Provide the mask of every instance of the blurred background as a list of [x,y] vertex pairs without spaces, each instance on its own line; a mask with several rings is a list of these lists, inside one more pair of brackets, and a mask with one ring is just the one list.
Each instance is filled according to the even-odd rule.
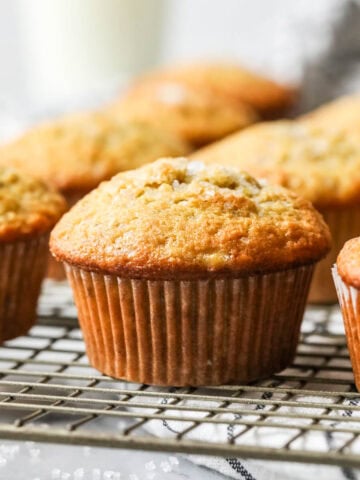
[[92,106],[102,102],[127,83],[131,77],[154,66],[186,59],[225,59],[236,60],[279,81],[300,86],[302,90],[301,109],[306,110],[341,93],[360,89],[360,0],[300,0],[293,2],[284,0],[135,0],[0,0],[0,120],[6,116],[8,128],[31,116],[47,116],[80,106]]

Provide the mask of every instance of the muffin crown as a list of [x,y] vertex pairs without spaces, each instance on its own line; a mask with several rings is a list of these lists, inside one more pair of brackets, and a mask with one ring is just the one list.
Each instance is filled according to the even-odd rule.
[[62,219],[53,231],[51,242],[51,250],[57,259],[85,268],[132,277],[153,278],[189,278],[216,275],[237,275],[290,268],[295,265],[313,262],[325,255],[329,247],[329,231],[321,217],[308,202],[278,186],[261,185],[248,174],[217,166],[207,167],[198,162],[189,162],[185,159],[162,159],[145,167],[115,176],[111,181],[103,183],[79,202]]
[[345,283],[360,289],[360,237],[357,237],[346,242],[343,248],[340,252],[337,259],[337,269],[339,274]]
[[265,118],[275,118],[285,112],[295,103],[296,95],[295,89],[278,84],[271,80],[234,63],[228,62],[199,62],[176,65],[148,73],[135,83],[135,87],[164,81],[175,82],[207,91],[216,97],[222,97],[236,104],[248,103]]
[[273,183],[277,183],[296,192],[309,200],[318,207],[349,206],[359,204],[360,200],[360,131],[327,130],[300,122],[282,121],[259,124],[227,138],[222,141],[194,153],[191,158],[210,163],[219,163],[243,169],[258,177],[267,179]]
[[340,128],[346,130],[360,130],[360,93],[343,96],[323,105],[308,113],[300,117],[299,120],[305,123],[319,127],[323,127],[327,129],[338,129]]
[[139,121],[121,121],[109,115],[96,112],[69,115],[57,120],[40,125],[27,132],[19,139],[0,148],[0,164],[13,167],[30,174],[65,192],[80,191],[88,191],[97,186],[100,182],[109,178],[120,171],[136,168],[161,156],[174,155],[183,155],[189,151],[189,147],[175,135]]
[[163,129],[167,129],[173,132],[181,138],[195,146],[200,146],[223,137],[228,134],[245,127],[257,120],[256,112],[247,104],[243,103],[236,104],[223,97],[215,95],[205,89],[196,88],[179,82],[160,81],[130,88],[127,94],[109,106],[109,112],[121,118],[135,119],[154,124]]
[[12,169],[8,168],[0,167],[0,242],[11,241],[43,233],[50,230],[66,209],[66,203],[62,196],[49,189],[46,185],[39,181],[21,174]]

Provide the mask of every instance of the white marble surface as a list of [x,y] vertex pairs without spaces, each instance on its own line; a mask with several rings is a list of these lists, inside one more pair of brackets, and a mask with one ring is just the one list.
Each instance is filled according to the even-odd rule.
[[105,449],[76,446],[52,445],[29,442],[0,441],[0,480],[7,480],[158,480],[179,480],[183,479],[202,480],[223,480],[227,478],[204,468],[198,467],[179,455],[164,453],[146,452],[118,449]]

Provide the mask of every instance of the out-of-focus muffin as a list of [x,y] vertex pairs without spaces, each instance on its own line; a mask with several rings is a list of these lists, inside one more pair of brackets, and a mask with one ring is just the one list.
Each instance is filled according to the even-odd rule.
[[9,168],[0,167],[0,313],[0,342],[26,333],[33,324],[36,318],[36,305],[47,261],[49,232],[66,209],[65,200],[43,183]]
[[281,121],[256,125],[239,134],[235,134],[220,142],[194,153],[192,158],[209,163],[216,163],[235,166],[256,176],[283,185],[310,200],[323,215],[330,228],[333,238],[333,248],[330,254],[317,268],[310,293],[310,300],[317,302],[331,302],[337,300],[330,273],[330,269],[340,249],[346,240],[360,234],[360,131],[328,130],[299,122]]
[[209,91],[176,82],[164,82],[147,83],[132,90],[111,104],[108,111],[117,117],[122,118],[147,122],[155,125],[164,130],[169,130],[196,148],[220,139],[233,132],[249,125],[257,120],[257,115],[250,105],[239,102],[235,105],[227,99],[216,95]]
[[240,107],[245,103],[251,106],[263,119],[272,119],[279,118],[290,111],[296,100],[296,90],[292,87],[281,85],[273,81],[234,63],[216,62],[199,62],[176,65],[148,73],[136,81],[133,87],[134,91],[145,84],[161,82],[175,82],[205,91],[217,98],[223,98]]
[[355,382],[358,390],[360,390],[360,345],[359,341],[360,337],[360,297],[359,293],[360,289],[360,236],[346,242],[339,254],[337,261],[333,268],[333,274],[341,308],[344,322],[348,346],[355,378]]
[[305,200],[279,186],[262,186],[250,175],[218,166],[209,166],[184,159],[163,159],[138,169],[118,175],[103,183],[74,206],[55,227],[51,239],[51,252],[66,265],[68,277],[73,289],[90,361],[100,371],[115,377],[152,384],[173,385],[203,385],[250,381],[279,371],[289,364],[294,356],[302,317],[314,264],[326,254],[329,248],[329,231],[320,214]]
[[[62,193],[65,197],[69,205],[73,205],[84,195],[103,181],[122,171],[138,167],[162,156],[183,155],[189,151],[189,146],[170,132],[160,130],[154,126],[136,121],[120,121],[100,113],[91,112],[81,114],[71,115],[34,127],[17,140],[0,148],[0,165],[10,166],[42,180]],[[52,278],[60,280],[66,278],[63,269],[52,260],[49,265],[48,275]]]
[[344,96],[339,98],[331,102],[327,103],[299,118],[300,121],[318,127],[324,128],[328,130],[337,130],[341,129],[350,130],[356,130],[360,131],[360,92],[359,94]]
[[28,131],[20,138],[0,148],[0,164],[12,166],[31,174],[62,192],[70,201],[72,195],[81,196],[93,189],[102,181],[110,178],[118,172],[135,168],[165,155],[171,156],[186,154],[190,148],[176,136],[150,125],[137,121],[120,121],[105,114],[93,112],[79,114],[73,114],[37,126]]

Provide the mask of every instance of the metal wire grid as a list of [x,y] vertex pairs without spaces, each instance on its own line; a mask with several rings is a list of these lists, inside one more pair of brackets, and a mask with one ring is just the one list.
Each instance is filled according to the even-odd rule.
[[0,348],[0,437],[11,439],[181,452],[331,464],[360,467],[360,396],[355,389],[339,311],[334,307],[308,309],[304,323],[304,331],[296,359],[290,368],[266,380],[249,385],[202,388],[159,388],[116,381],[97,372],[88,365],[70,294],[66,286],[56,287],[49,284],[42,298],[38,325],[26,336],[8,342]]

